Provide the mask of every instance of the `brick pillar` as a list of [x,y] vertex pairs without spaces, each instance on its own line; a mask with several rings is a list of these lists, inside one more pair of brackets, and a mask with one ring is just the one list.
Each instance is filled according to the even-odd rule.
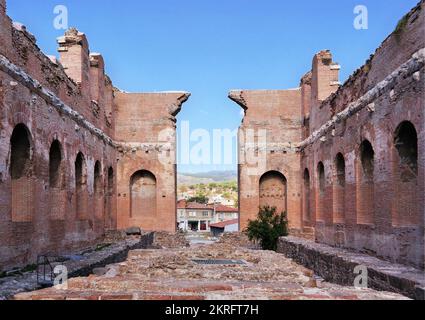
[[306,139],[310,134],[310,117],[312,97],[312,86],[311,88],[312,80],[312,73],[308,72],[301,80],[300,86],[301,88],[301,114],[304,120],[304,124],[302,128],[302,139]]
[[332,61],[332,55],[329,50],[325,50],[320,52],[314,56],[313,60],[312,77],[311,83],[312,91],[312,97],[313,101],[324,101],[333,93],[339,88],[339,74],[340,66]]
[[101,100],[103,96],[105,87],[104,61],[102,55],[97,53],[90,53],[90,83],[91,99],[101,104]]
[[309,124],[309,131],[312,132],[317,129],[319,124],[321,124],[323,120],[320,116],[321,111],[319,107],[322,101],[326,100],[331,94],[337,91],[340,85],[339,80],[339,74],[340,66],[332,61],[332,55],[329,49],[316,54],[313,59],[311,75],[311,96]]
[[105,111],[105,104],[110,105],[111,101],[106,99],[105,96],[106,85],[105,84],[104,61],[101,55],[93,52],[90,56],[90,98],[92,102],[92,107],[95,112],[97,116],[96,126],[105,131],[106,130],[105,115],[108,116]]
[[72,28],[67,31],[63,37],[58,38],[59,49],[58,50],[60,54],[60,60],[68,76],[80,85],[82,93],[85,97],[90,97],[90,71],[89,48],[88,42],[85,34],[78,31],[77,29]]

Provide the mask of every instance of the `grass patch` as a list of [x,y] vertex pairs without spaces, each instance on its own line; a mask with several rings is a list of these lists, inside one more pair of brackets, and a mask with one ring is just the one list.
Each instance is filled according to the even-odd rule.
[[401,37],[401,36],[405,30],[409,20],[409,15],[407,14],[401,19],[399,21],[394,31],[394,34],[398,42],[400,41]]
[[33,272],[37,270],[37,264],[31,264],[19,269],[13,270],[0,272],[0,278],[12,277],[15,276],[21,276],[26,273],[31,272]]
[[113,244],[107,243],[103,244],[98,244],[95,249],[95,252],[97,252],[101,251],[106,248],[110,247]]

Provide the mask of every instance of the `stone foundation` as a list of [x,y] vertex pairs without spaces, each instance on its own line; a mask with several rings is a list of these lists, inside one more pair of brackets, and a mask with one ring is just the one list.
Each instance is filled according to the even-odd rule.
[[[355,288],[317,281],[312,272],[282,255],[271,251],[251,250],[228,244],[219,243],[191,248],[144,250],[135,250],[130,252],[126,261],[118,264],[108,266],[105,274],[93,274],[88,277],[70,279],[67,290],[53,288],[16,295],[15,300],[170,300],[220,300],[224,301],[239,300],[406,300],[407,298],[397,294],[377,291],[371,289],[359,290]],[[199,264],[193,260],[217,259],[243,260],[245,264],[235,265],[213,264],[209,265]]]
[[366,266],[368,271],[368,287],[377,290],[395,292],[409,297],[413,299],[424,300],[425,280],[425,273],[413,268],[398,264],[395,264],[375,258],[365,254],[355,253],[342,249],[336,248],[306,240],[293,237],[286,237],[279,240],[278,248],[278,252],[312,270],[318,275],[327,281],[343,285],[353,286],[355,279],[358,275],[354,273],[354,269],[358,266]]
[[[140,236],[123,238],[119,241],[111,244],[106,241],[104,243],[93,246],[77,254],[82,256],[82,260],[70,260],[60,263],[68,268],[68,278],[83,277],[89,276],[90,274],[99,272],[99,268],[101,269],[110,264],[123,262],[127,259],[129,251],[139,249],[148,248],[152,246],[154,237],[154,233],[145,233]],[[21,292],[33,291],[39,289],[37,282],[37,276],[36,271],[32,271],[17,275],[0,278],[0,300],[8,299]]]

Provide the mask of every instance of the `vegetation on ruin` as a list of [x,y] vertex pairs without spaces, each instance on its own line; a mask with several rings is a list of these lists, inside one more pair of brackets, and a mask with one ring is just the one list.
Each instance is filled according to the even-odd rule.
[[394,34],[397,40],[398,41],[399,41],[401,36],[405,29],[408,23],[409,19],[409,14],[407,14],[399,21],[395,29]]
[[37,264],[31,264],[22,268],[7,272],[5,271],[1,271],[0,269],[0,279],[3,278],[17,276],[21,276],[26,273],[31,272],[33,272],[37,270]]
[[102,251],[102,250],[107,248],[111,246],[113,244],[107,243],[101,243],[103,244],[98,244],[95,249],[96,252]]
[[279,238],[288,235],[288,221],[286,212],[278,213],[276,207],[265,206],[260,208],[257,220],[250,220],[247,228],[245,232],[250,240],[258,242],[264,250],[269,250],[276,251]]

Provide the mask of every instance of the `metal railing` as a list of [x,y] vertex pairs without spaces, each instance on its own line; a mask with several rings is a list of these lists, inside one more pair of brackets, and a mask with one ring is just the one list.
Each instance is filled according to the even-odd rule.
[[53,286],[55,277],[54,270],[54,266],[53,268],[52,261],[53,259],[47,255],[39,255],[37,258],[37,283],[39,286],[44,288]]

